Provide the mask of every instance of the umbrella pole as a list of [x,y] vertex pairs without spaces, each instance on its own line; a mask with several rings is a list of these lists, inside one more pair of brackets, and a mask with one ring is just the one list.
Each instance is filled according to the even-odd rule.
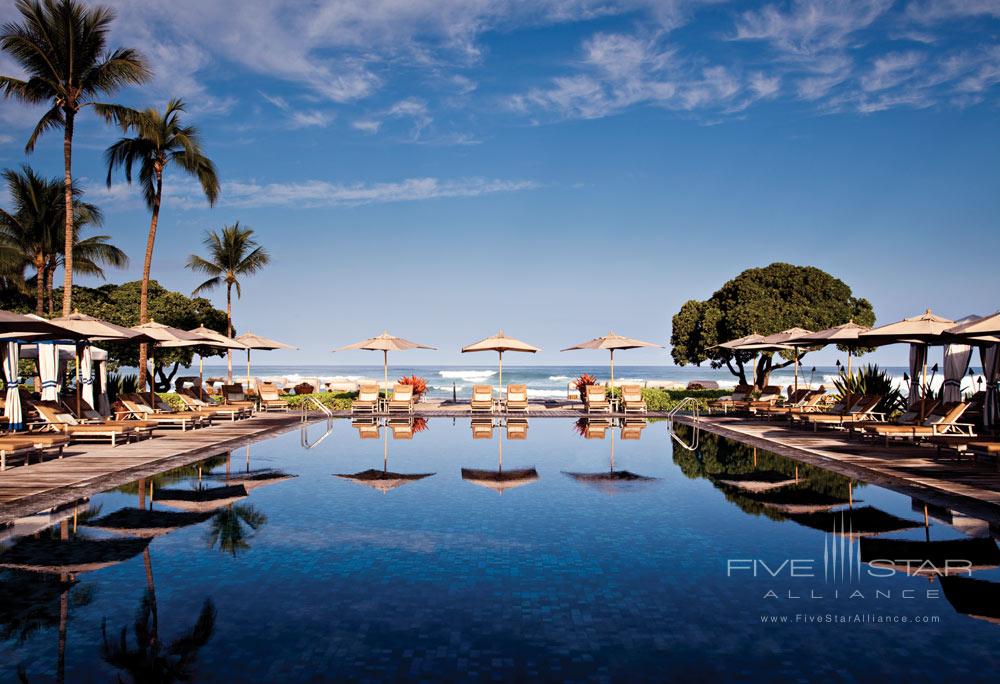
[[383,350],[384,358],[384,386],[387,399],[388,397],[388,371],[387,358],[388,350]]
[[77,343],[76,348],[76,411],[77,417],[81,417],[82,376],[81,368],[80,345]]
[[615,470],[615,435],[614,428],[612,425],[611,434],[611,453],[610,472],[613,474]]
[[388,456],[387,454],[388,432],[389,429],[387,425],[383,433],[384,441],[384,445],[383,472],[384,476],[387,472],[387,460]]
[[613,397],[614,381],[614,349],[610,349],[610,388]]
[[503,350],[498,350],[499,358],[499,392],[502,396],[504,393],[502,376],[503,374],[503,365],[502,358]]
[[199,396],[200,400],[204,401],[203,376],[203,355],[199,354]]
[[251,384],[251,351],[248,347],[247,352],[247,381],[246,379],[247,385],[247,391],[249,391]]
[[798,350],[797,346],[794,351],[795,353],[794,376],[794,390],[797,391],[798,387],[798,363],[799,357]]
[[156,406],[154,397],[155,391],[155,356],[154,358],[155,350],[155,343],[150,345],[150,361],[151,365],[150,382],[150,406],[154,408]]

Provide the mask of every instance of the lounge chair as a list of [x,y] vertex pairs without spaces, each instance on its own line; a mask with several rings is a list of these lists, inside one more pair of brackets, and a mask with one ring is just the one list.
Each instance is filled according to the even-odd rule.
[[[806,416],[817,415],[844,415],[859,401],[863,398],[862,395],[854,395],[848,394],[842,396],[832,404],[823,404],[822,401],[814,407],[792,408],[785,413],[791,422],[804,421]],[[828,398],[825,394],[824,398]]]
[[602,385],[594,385],[585,385],[585,404],[587,413],[611,413],[611,406],[606,393],[606,388]]
[[74,417],[79,424],[92,425],[99,425],[126,426],[134,428],[138,431],[147,431],[151,433],[158,425],[153,422],[144,420],[140,417],[130,419],[124,416],[119,416],[113,419],[104,417],[87,402],[81,400],[79,413],[76,409],[76,399],[59,403],[57,408],[61,408],[63,412],[68,413]]
[[252,411],[256,409],[256,402],[248,398],[246,393],[240,383],[236,383],[232,385],[222,385],[222,391],[223,403],[227,406],[243,408]]
[[37,401],[31,404],[38,414],[41,424],[39,429],[53,431],[66,435],[73,441],[108,440],[113,447],[122,441],[128,442],[135,438],[149,436],[150,431],[137,432],[135,428],[124,426],[80,424],[71,414],[63,412],[57,403]]
[[412,440],[414,433],[413,419],[388,419],[387,426],[391,431],[394,440]]
[[970,405],[965,402],[941,403],[920,425],[874,425],[866,428],[865,432],[873,436],[884,437],[886,446],[893,439],[900,439],[916,441],[922,438],[935,436],[950,433],[974,438],[973,425],[958,422]]
[[636,385],[622,385],[621,388],[623,410],[625,414],[634,413],[647,413],[647,408],[646,403],[642,396],[642,391],[640,386]]
[[519,412],[528,413],[529,407],[526,384],[508,384],[506,394],[505,408],[507,413],[514,412]]
[[744,384],[736,386],[732,394],[708,402],[709,413],[719,410],[726,414],[734,404],[746,402],[749,398],[754,387]]
[[512,418],[507,421],[506,428],[506,435],[507,439],[512,441],[517,440],[526,440],[529,424],[527,418]]
[[800,421],[805,424],[811,425],[815,432],[821,426],[836,429],[844,429],[848,424],[858,421],[871,419],[880,416],[875,409],[882,400],[882,395],[863,395],[845,412],[838,414],[827,413],[801,414]]
[[848,426],[851,432],[864,433],[866,428],[877,426],[910,426],[919,425],[927,417],[933,414],[939,404],[938,400],[925,399],[920,401],[917,405],[901,414],[894,421],[887,421],[883,418],[866,419],[855,421]]
[[127,394],[118,396],[118,401],[126,410],[120,414],[124,417],[130,416],[137,419],[153,423],[162,427],[179,427],[182,431],[210,425],[213,416],[209,413],[193,412],[179,412],[164,404],[159,408],[150,407],[139,395]]
[[204,415],[208,415],[213,418],[218,417],[227,417],[232,421],[248,417],[250,416],[250,411],[244,407],[238,406],[217,405],[202,400],[188,390],[181,390],[177,394],[183,403],[186,409]]
[[492,385],[474,385],[472,391],[472,396],[470,400],[470,408],[472,413],[481,412],[492,412],[494,407],[493,400],[493,389]]
[[771,408],[777,404],[782,398],[782,392],[780,386],[765,386],[761,391],[760,395],[755,399],[751,398],[741,402],[737,401],[731,403],[730,410],[746,411],[753,414],[758,411]]
[[826,396],[825,392],[825,388],[821,386],[818,390],[805,390],[804,396],[796,402],[791,396],[787,402],[762,408],[756,411],[757,415],[768,419],[775,417],[786,417],[793,413],[808,413],[818,411],[821,404]]
[[395,383],[393,390],[393,396],[388,402],[388,413],[398,412],[413,413],[414,403],[413,386],[401,383]]
[[372,383],[367,383],[359,386],[358,398],[352,401],[351,410],[352,414],[375,414],[378,409],[380,390],[378,384]]
[[378,439],[380,436],[380,426],[377,418],[373,417],[352,420],[352,427],[358,430],[359,439]]
[[260,409],[265,412],[272,411],[290,411],[290,406],[288,400],[281,397],[280,393],[276,385],[269,383],[261,383],[258,387],[258,394],[260,402]]
[[472,439],[493,439],[494,418],[477,417],[473,417],[471,421]]
[[55,434],[23,433],[0,434],[0,471],[6,470],[10,459],[24,457],[24,463],[28,463],[31,455],[38,454],[40,459],[46,454],[55,451],[59,458],[63,458],[63,447],[71,442],[66,435]]

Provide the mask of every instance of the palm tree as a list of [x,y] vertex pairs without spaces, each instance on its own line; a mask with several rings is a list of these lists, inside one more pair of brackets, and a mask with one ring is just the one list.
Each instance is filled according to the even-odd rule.
[[130,48],[118,48],[110,52],[106,50],[108,33],[115,14],[111,9],[101,6],[87,7],[77,0],[17,0],[16,6],[23,23],[8,23],[0,27],[0,48],[11,56],[27,74],[26,80],[0,75],[0,90],[7,97],[29,104],[50,103],[50,107],[37,123],[26,145],[26,152],[32,151],[39,136],[47,130],[61,127],[63,131],[64,183],[64,219],[63,228],[65,263],[63,302],[63,315],[71,314],[72,302],[74,221],[73,200],[72,151],[75,116],[84,107],[92,107],[102,116],[113,117],[123,108],[97,102],[96,98],[113,93],[124,86],[142,84],[152,75],[140,53]]
[[[142,111],[120,111],[117,118],[125,132],[134,131],[134,137],[123,137],[107,149],[105,155],[108,169],[106,185],[111,186],[113,170],[123,167],[127,181],[131,185],[133,165],[139,164],[138,176],[147,206],[152,214],[147,240],[141,285],[139,323],[148,323],[148,298],[151,264],[162,197],[163,174],[167,166],[172,162],[185,172],[197,178],[210,206],[215,205],[219,192],[219,184],[214,163],[203,153],[197,129],[192,126],[183,126],[179,120],[179,114],[185,110],[184,102],[173,98],[162,113],[151,107]],[[139,385],[145,384],[147,348],[144,343],[140,348],[139,367]]]
[[[241,297],[240,276],[253,275],[270,262],[269,253],[253,239],[253,228],[241,227],[238,221],[232,226],[224,226],[221,232],[207,231],[203,242],[209,253],[208,259],[195,255],[190,255],[186,266],[193,271],[205,273],[212,276],[193,290],[192,296],[196,296],[204,291],[213,289],[225,283],[227,295],[227,335],[232,336],[232,291],[235,286],[237,298]],[[232,383],[232,355],[230,350],[228,354],[228,381]]]
[[[9,169],[0,174],[6,183],[12,206],[11,212],[0,209],[0,269],[8,276],[26,286],[33,280],[36,294],[36,314],[43,315],[46,290],[50,296],[50,315],[52,276],[56,268],[65,262],[64,246],[61,239],[62,221],[63,184],[61,180],[41,177],[25,164],[20,171]],[[81,201],[82,192],[73,187],[74,209],[73,255],[77,272],[104,278],[103,266],[125,267],[129,261],[123,251],[108,243],[109,236],[99,235],[81,239],[80,234],[87,226],[100,226],[104,217],[99,208],[92,204]],[[33,278],[27,278],[25,274],[30,270],[34,271]]]
[[249,548],[248,538],[268,521],[266,515],[251,505],[238,504],[228,506],[214,514],[206,537],[207,544],[211,548],[218,546],[221,551],[229,553],[235,557],[238,552],[244,551]]

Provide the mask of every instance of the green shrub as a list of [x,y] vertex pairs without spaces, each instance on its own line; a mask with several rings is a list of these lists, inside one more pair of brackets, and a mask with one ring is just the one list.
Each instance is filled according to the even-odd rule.
[[182,399],[175,393],[164,392],[162,393],[157,393],[158,397],[170,406],[174,411],[181,411],[185,410],[185,405]]
[[875,411],[890,416],[902,410],[905,406],[906,401],[900,390],[894,386],[891,376],[875,364],[869,364],[856,370],[848,377],[843,370],[834,381],[837,399],[841,399],[847,393],[854,395],[879,395],[883,398],[880,403],[876,406]]
[[325,406],[333,410],[349,410],[353,399],[357,397],[357,393],[333,392],[319,392],[317,393],[302,395],[290,395],[283,397],[288,400],[290,408],[297,409],[307,408],[310,403],[308,398],[311,397],[317,399]]
[[731,394],[731,390],[722,389],[714,390],[675,390],[648,388],[642,390],[642,394],[647,406],[647,410],[654,412],[669,412],[687,398],[692,397],[698,399],[699,411],[706,412],[708,408],[708,401]]

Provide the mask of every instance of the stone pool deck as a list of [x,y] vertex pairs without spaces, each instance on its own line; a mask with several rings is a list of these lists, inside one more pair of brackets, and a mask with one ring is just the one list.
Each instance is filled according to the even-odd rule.
[[675,422],[694,427],[802,462],[821,467],[858,480],[884,487],[939,506],[956,510],[1000,527],[1000,471],[995,463],[977,462],[966,456],[960,461],[952,454],[939,455],[936,448],[900,445],[885,446],[856,438],[848,439],[842,432],[793,429],[785,424],[732,417],[704,416],[697,419],[690,416],[676,416]]
[[137,479],[189,464],[231,449],[284,432],[300,425],[302,418],[300,413],[259,413],[250,419],[237,421],[218,421],[212,426],[195,430],[159,429],[154,438],[112,447],[105,444],[73,444],[65,448],[63,458],[52,458],[43,462],[9,468],[0,473],[0,525],[22,516],[65,505]]

